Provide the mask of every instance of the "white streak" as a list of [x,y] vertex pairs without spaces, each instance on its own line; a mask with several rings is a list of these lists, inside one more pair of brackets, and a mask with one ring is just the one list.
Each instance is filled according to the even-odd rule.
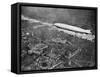
[[32,23],[35,22],[36,23],[38,23],[41,22],[35,19],[33,19],[23,16],[25,15],[21,15],[21,19],[23,20],[27,20]]
[[[86,30],[79,27],[76,27],[71,25],[60,23],[54,23],[54,24],[46,22],[43,22],[39,20],[34,19],[27,17],[26,18],[23,14],[21,17],[22,20],[26,20],[32,23],[41,23],[41,25],[38,25],[34,27],[35,29],[41,27],[47,26],[51,27],[47,30],[54,30],[63,31],[63,32],[68,34],[71,35],[75,36],[79,38],[84,39],[91,41],[95,38],[95,35],[92,35],[91,31],[90,30]],[[57,26],[61,28],[59,28],[55,27]],[[65,29],[60,29],[63,28]],[[81,32],[82,32],[82,33],[81,34]],[[87,33],[87,34],[86,35],[86,33]]]

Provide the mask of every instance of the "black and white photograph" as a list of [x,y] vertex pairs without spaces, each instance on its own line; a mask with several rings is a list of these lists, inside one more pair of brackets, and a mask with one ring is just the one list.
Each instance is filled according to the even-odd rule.
[[89,77],[87,76],[94,77],[100,77],[100,51],[100,46],[99,48],[100,38],[100,25],[100,0],[1,0],[0,5],[1,12],[0,13],[0,26],[1,24],[0,31],[0,77],[76,77]]
[[43,70],[51,70],[56,69],[54,70],[61,69],[66,69],[79,68],[83,68],[87,67],[91,68],[96,66],[96,43],[96,25],[97,27],[96,21],[96,10],[92,9],[67,8],[47,7],[26,6],[21,6],[21,48],[21,55],[20,53],[21,61],[21,71]]

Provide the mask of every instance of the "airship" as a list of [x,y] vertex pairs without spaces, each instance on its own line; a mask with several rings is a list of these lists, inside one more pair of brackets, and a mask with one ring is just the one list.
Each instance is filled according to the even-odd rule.
[[78,27],[66,24],[62,23],[54,23],[54,27],[55,26],[62,29],[73,31],[81,33],[91,34],[91,30],[85,29]]

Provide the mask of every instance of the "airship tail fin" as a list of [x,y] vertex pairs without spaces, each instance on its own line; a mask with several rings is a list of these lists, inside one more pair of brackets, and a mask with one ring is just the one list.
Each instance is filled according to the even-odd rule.
[[85,29],[86,33],[91,33],[91,30],[86,30]]

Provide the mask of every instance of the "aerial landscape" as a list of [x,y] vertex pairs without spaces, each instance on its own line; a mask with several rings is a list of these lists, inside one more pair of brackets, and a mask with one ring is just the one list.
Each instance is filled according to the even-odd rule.
[[87,10],[71,9],[53,8],[35,7],[24,7],[23,5],[22,9],[21,20],[21,61],[21,70],[24,71],[34,70],[55,69],[59,69],[83,67],[91,67],[95,66],[95,26],[95,12],[92,10]]

